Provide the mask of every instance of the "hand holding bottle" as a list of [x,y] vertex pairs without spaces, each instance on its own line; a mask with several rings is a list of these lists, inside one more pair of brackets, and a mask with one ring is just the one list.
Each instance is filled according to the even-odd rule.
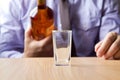
[[52,36],[51,35],[39,41],[35,40],[32,35],[32,30],[30,27],[25,33],[25,38],[24,45],[25,43],[24,48],[24,52],[23,57],[48,57],[53,56],[53,50],[52,47],[53,49],[52,44]]

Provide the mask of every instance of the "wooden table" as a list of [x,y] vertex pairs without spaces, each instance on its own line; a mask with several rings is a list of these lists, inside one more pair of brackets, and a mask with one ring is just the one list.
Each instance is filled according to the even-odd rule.
[[53,58],[32,58],[14,59],[0,59],[0,80],[120,80],[120,61],[118,60],[105,60],[97,58],[86,58],[88,57],[84,58],[84,57],[82,58],[72,58],[71,61],[71,66],[55,66],[53,60]]

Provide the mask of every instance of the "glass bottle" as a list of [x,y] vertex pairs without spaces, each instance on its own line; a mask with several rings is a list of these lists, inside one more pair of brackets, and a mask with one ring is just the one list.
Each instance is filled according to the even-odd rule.
[[54,15],[52,9],[51,9],[47,6],[46,5],[46,0],[38,0],[38,10],[37,14],[33,17],[31,17],[32,29],[32,34],[34,39],[36,40],[40,40],[52,34],[52,30],[54,29]]

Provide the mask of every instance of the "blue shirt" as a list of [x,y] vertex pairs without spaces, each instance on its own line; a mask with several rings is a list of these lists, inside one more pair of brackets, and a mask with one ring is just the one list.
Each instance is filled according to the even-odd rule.
[[[76,52],[76,56],[95,56],[94,47],[95,44],[99,41],[103,39],[108,32],[113,31],[117,32],[118,34],[120,31],[120,11],[119,0],[66,0],[66,2],[60,2],[57,0],[48,0],[48,6],[53,9],[53,10],[55,14],[55,24],[58,28],[59,29],[71,29],[73,32],[73,39],[75,47]],[[37,8],[37,4],[35,0],[8,0],[4,1],[0,0],[0,57],[11,58],[17,58],[21,57],[24,50],[24,32],[26,29],[26,28],[31,26],[30,20],[31,12],[36,6]],[[62,1],[64,0],[59,0]]]

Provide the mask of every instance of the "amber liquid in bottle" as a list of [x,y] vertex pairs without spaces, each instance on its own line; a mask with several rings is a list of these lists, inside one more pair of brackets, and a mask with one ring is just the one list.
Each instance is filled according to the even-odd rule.
[[36,40],[40,40],[50,35],[51,35],[52,31],[54,28],[54,21],[53,12],[50,8],[46,6],[46,0],[39,0],[38,6],[38,10],[37,14],[33,17],[31,17],[32,25],[32,34],[34,39]]

